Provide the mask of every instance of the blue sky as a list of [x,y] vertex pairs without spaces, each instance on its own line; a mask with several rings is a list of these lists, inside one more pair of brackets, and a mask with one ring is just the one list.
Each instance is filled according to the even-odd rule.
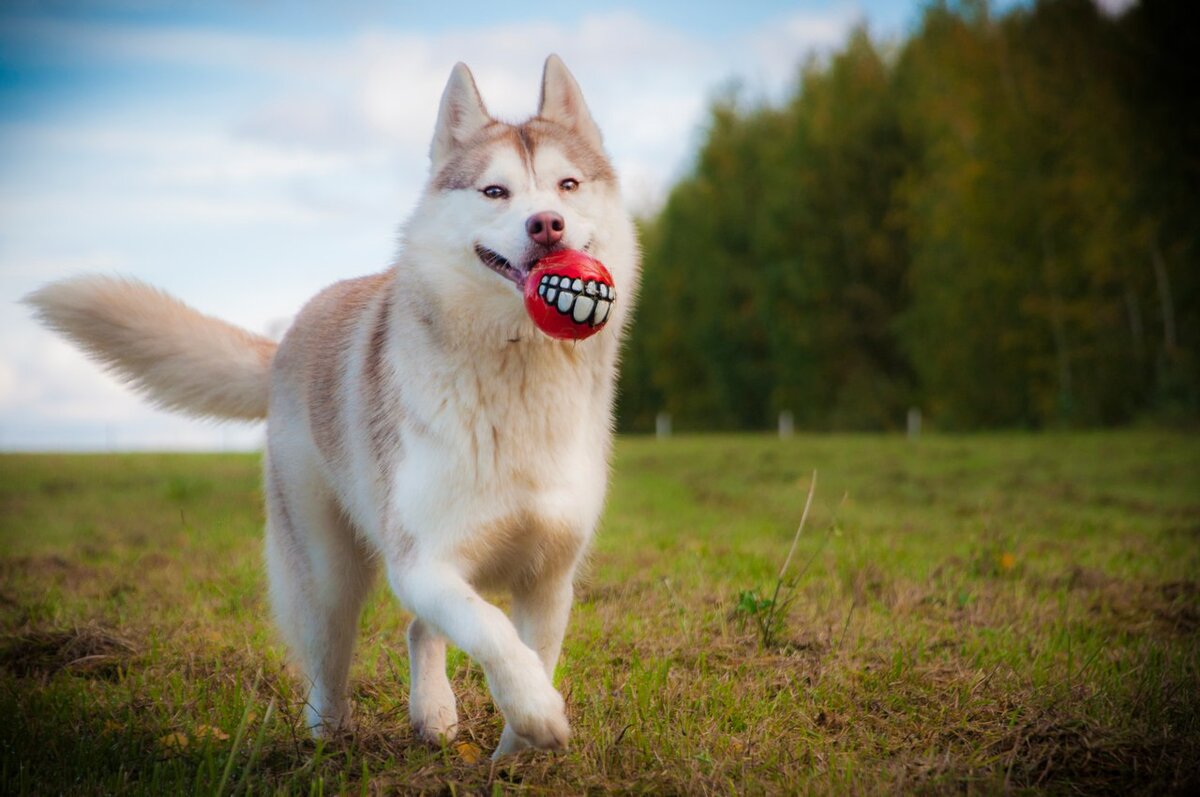
[[49,280],[87,271],[132,275],[164,288],[200,309],[257,331],[277,335],[307,298],[332,281],[383,269],[395,251],[395,230],[421,192],[437,100],[453,62],[470,64],[489,108],[503,118],[523,117],[534,110],[542,60],[557,51],[576,75],[602,128],[632,208],[653,211],[694,151],[712,94],[735,77],[755,96],[783,96],[805,57],[835,49],[860,20],[879,36],[898,36],[917,22],[920,5],[914,2],[604,3],[384,3],[305,4],[276,2],[33,2],[6,0],[0,17],[0,449],[245,448],[258,445],[260,427],[197,422],[151,409],[64,343],[34,325],[18,297]]

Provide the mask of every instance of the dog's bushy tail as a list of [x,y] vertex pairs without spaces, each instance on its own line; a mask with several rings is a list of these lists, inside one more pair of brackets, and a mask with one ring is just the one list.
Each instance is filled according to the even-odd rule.
[[267,414],[270,364],[277,347],[276,343],[194,310],[165,293],[136,280],[101,276],[82,276],[50,284],[26,296],[23,301],[36,309],[37,318],[84,349],[87,353],[159,406],[199,416],[236,419],[260,419]]

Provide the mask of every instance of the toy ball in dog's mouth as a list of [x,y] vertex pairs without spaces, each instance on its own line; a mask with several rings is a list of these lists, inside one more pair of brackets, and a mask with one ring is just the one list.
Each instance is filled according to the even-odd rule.
[[583,252],[575,250],[560,250],[540,259],[531,270],[525,282],[524,299],[526,310],[538,328],[549,336],[560,339],[579,340],[589,337],[599,331],[606,323],[616,299],[616,293],[611,275],[603,264]]

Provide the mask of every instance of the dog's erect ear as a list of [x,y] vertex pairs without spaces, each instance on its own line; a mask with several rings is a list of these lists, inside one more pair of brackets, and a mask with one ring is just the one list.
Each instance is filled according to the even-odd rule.
[[469,68],[460,61],[455,65],[442,95],[437,123],[431,149],[431,160],[435,171],[455,149],[492,121],[484,105]]
[[599,150],[603,147],[600,131],[593,120],[584,100],[579,86],[560,58],[552,53],[545,62],[538,115],[543,118],[560,124],[574,131]]

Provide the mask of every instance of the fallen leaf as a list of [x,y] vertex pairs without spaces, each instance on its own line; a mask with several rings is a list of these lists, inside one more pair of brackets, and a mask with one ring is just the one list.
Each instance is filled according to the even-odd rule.
[[195,728],[193,734],[197,741],[208,739],[223,741],[230,738],[228,734],[216,727],[209,725],[200,725]]
[[159,739],[159,744],[168,749],[175,750],[182,750],[188,747],[189,742],[188,737],[183,733],[179,732],[175,732],[165,735]]
[[475,764],[482,758],[482,752],[481,748],[471,742],[457,742],[454,747],[459,757],[467,764]]

